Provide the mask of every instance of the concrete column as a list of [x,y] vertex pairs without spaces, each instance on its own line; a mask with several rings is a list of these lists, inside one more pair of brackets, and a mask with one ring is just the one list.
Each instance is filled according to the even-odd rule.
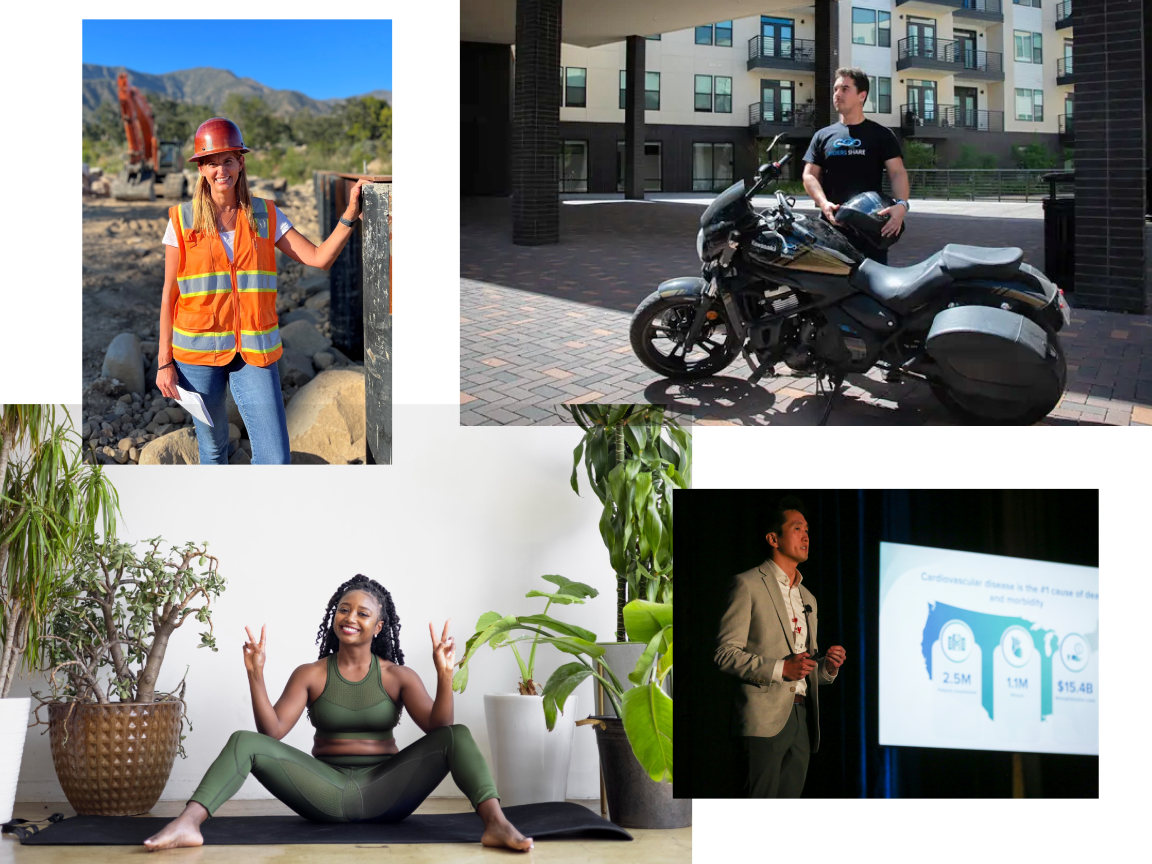
[[626,42],[626,69],[624,173],[624,191],[626,199],[644,199],[644,179],[643,168],[645,125],[645,36],[628,36]]
[[561,95],[560,46],[562,0],[517,0],[512,155],[512,199],[513,243],[519,245],[541,245],[559,242],[559,111]]
[[367,464],[391,464],[392,422],[391,258],[390,252],[391,210],[391,183],[374,183],[363,187],[364,202],[362,271],[364,288],[363,315],[367,459]]
[[839,53],[839,3],[835,0],[815,3],[815,115],[817,128],[837,122],[839,118],[832,104],[832,90],[835,70],[841,65]]

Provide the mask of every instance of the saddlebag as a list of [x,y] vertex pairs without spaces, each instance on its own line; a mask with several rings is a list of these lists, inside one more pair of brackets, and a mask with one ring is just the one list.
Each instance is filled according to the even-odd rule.
[[1044,397],[1054,384],[1053,368],[1058,360],[1057,349],[1043,328],[1021,315],[994,307],[962,306],[943,310],[935,317],[926,341],[926,350],[937,366],[938,375],[949,389],[1001,402],[1029,403]]

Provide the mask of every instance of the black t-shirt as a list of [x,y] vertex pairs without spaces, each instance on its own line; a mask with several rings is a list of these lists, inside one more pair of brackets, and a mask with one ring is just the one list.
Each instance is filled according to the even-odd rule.
[[890,129],[866,118],[862,123],[849,125],[837,123],[815,132],[804,160],[822,168],[821,185],[827,198],[832,203],[841,204],[858,194],[869,191],[881,191],[884,164],[889,159],[903,156],[899,141]]

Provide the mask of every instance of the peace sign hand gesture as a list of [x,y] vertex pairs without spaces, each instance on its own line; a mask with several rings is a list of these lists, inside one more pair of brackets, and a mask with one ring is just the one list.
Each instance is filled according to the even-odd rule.
[[265,659],[265,625],[261,625],[261,638],[257,641],[249,628],[245,627],[248,639],[243,648],[245,668],[250,675],[262,675]]
[[448,635],[448,627],[450,618],[444,624],[442,635],[438,641],[430,621],[429,628],[433,646],[433,659],[436,670],[439,675],[451,675],[454,664],[454,639]]

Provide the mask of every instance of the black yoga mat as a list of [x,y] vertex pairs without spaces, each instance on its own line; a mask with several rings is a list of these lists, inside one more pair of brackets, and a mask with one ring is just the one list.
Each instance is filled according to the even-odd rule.
[[[483,821],[474,811],[454,814],[413,815],[398,823],[317,823],[295,816],[216,817],[206,820],[201,830],[206,845],[377,844],[479,842],[484,828]],[[581,805],[568,802],[548,802],[513,806],[504,809],[506,816],[523,834],[536,840],[577,838],[616,840],[632,840],[631,834]],[[169,822],[169,818],[76,816],[49,825],[21,839],[24,845],[139,845]]]

